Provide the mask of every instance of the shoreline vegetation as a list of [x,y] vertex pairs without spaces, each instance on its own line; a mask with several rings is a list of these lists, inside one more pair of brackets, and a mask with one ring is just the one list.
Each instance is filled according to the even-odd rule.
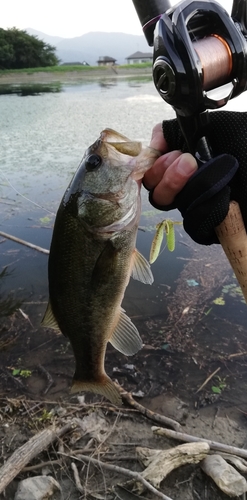
[[0,84],[29,83],[41,82],[46,83],[58,81],[70,81],[89,80],[105,78],[112,78],[116,79],[120,78],[133,77],[152,76],[152,63],[142,63],[144,64],[139,64],[116,66],[94,66],[72,65],[54,66],[42,68],[33,68],[14,70],[0,70]]

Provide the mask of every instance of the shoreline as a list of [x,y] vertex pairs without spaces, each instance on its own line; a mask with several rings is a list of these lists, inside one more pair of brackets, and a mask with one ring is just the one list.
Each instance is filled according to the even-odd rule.
[[9,73],[5,75],[3,74],[0,75],[0,85],[5,84],[23,84],[42,83],[63,82],[61,83],[70,82],[88,81],[97,80],[131,78],[152,77],[152,67],[142,68],[114,68],[114,71],[111,67],[107,68],[96,70],[82,70],[66,71],[42,72],[40,71],[31,73],[24,72]]

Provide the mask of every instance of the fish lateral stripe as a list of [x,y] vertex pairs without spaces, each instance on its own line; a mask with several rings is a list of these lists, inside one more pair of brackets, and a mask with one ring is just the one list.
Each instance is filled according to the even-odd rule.
[[71,388],[71,393],[73,394],[79,392],[90,392],[99,395],[103,396],[107,399],[113,404],[117,406],[122,405],[122,399],[119,392],[116,387],[113,381],[105,373],[99,381],[87,381],[73,380],[73,384]]

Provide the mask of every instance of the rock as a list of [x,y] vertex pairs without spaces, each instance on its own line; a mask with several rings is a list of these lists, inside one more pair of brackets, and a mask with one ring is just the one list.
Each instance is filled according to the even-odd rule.
[[48,500],[56,491],[61,490],[59,483],[51,476],[34,476],[36,477],[31,477],[24,480],[19,483],[14,499],[15,500]]
[[238,497],[243,495],[247,490],[247,483],[244,477],[233,467],[229,464],[219,455],[215,454],[206,457],[200,464],[203,471],[212,478],[219,488],[225,493],[231,497]]

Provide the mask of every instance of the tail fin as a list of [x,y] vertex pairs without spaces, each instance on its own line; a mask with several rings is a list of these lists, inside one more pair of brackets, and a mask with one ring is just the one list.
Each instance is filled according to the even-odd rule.
[[73,380],[73,384],[71,389],[71,393],[81,392],[79,391],[91,392],[95,394],[99,394],[105,397],[109,400],[115,405],[122,405],[122,400],[120,394],[117,389],[112,380],[104,373],[99,381],[87,381]]

